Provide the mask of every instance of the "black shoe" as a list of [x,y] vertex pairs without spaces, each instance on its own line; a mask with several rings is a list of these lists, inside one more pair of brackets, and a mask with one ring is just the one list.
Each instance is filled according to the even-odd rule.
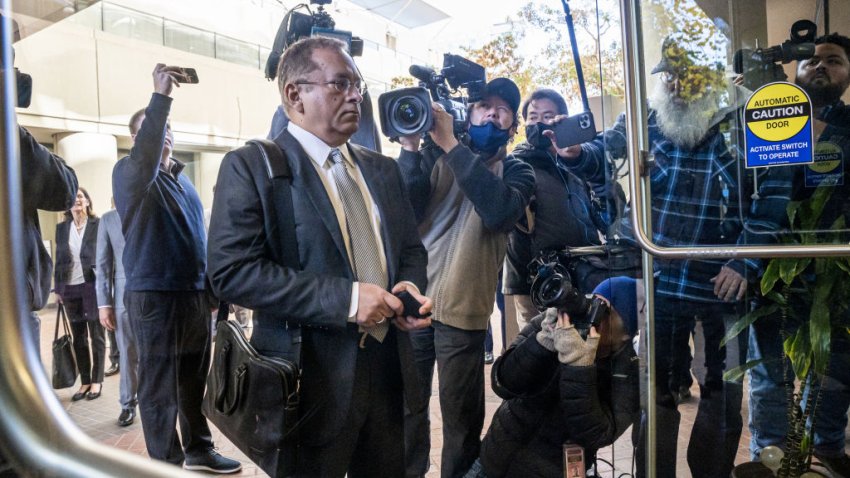
[[844,453],[832,456],[828,455],[822,455],[816,452],[813,454],[821,463],[825,467],[836,477],[850,477],[850,457]]
[[112,376],[119,373],[119,366],[117,363],[111,365],[110,368],[105,371],[104,374],[107,377]]
[[214,448],[210,448],[206,453],[194,456],[186,456],[183,468],[188,470],[199,471],[205,471],[213,473],[224,474],[234,473],[240,471],[242,467],[241,462],[220,455]]
[[103,385],[99,384],[99,388],[97,392],[95,392],[89,391],[86,395],[86,400],[90,400],[88,401],[94,400],[100,397],[101,396],[102,386]]
[[118,418],[118,425],[124,427],[128,426],[134,422],[136,414],[135,408],[124,408],[121,412]]
[[485,352],[484,355],[484,363],[487,364],[492,364],[494,361],[494,356],[492,352]]
[[90,384],[84,391],[82,389],[74,394],[71,398],[71,401],[74,402],[79,401],[85,398],[88,394],[91,388]]

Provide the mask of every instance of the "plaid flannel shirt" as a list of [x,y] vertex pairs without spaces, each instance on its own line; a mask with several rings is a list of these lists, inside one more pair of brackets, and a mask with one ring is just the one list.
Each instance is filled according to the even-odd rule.
[[[692,148],[680,147],[664,137],[657,123],[657,113],[650,109],[648,129],[652,158],[651,177],[653,242],[664,247],[685,246],[748,245],[776,242],[775,234],[786,222],[786,206],[791,194],[793,168],[781,167],[747,169],[743,167],[744,152],[743,131],[739,123],[740,109],[730,108],[720,114],[717,121],[700,143]],[[742,275],[751,283],[757,281],[763,262],[757,259],[656,259],[656,294],[699,302],[721,302],[714,296],[712,279],[725,264]],[[605,149],[615,156],[624,154],[625,120],[622,114],[613,128],[582,146],[583,153],[572,166],[574,172],[588,178],[605,174]],[[620,228],[624,242],[634,242],[630,216],[626,214]]]

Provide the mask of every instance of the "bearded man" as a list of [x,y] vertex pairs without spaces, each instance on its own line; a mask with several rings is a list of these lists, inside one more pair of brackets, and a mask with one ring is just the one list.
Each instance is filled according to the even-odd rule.
[[[653,242],[663,246],[726,246],[766,243],[776,241],[770,233],[777,231],[785,216],[785,206],[790,197],[792,168],[743,169],[743,126],[738,123],[747,92],[726,83],[722,67],[701,58],[700,49],[683,39],[667,38],[662,45],[662,60],[651,72],[661,75],[651,96],[648,120],[651,189]],[[731,473],[743,424],[741,419],[742,383],[723,380],[723,372],[744,363],[746,336],[719,347],[726,330],[744,313],[746,287],[757,282],[762,262],[755,259],[655,259],[655,273],[657,465],[656,477],[676,477],[676,449],[680,416],[677,407],[677,390],[672,388],[683,368],[687,371],[686,354],[689,336],[696,320],[702,323],[697,341],[704,344],[705,362],[696,364],[700,390],[700,404],[688,449],[688,461],[693,477],[728,477]],[[605,153],[624,155],[625,118],[621,115],[614,127],[587,144],[571,148],[571,169],[590,181],[605,174]],[[645,453],[640,445],[637,455],[638,476],[642,476]],[[627,213],[621,230],[627,237],[633,229]]]

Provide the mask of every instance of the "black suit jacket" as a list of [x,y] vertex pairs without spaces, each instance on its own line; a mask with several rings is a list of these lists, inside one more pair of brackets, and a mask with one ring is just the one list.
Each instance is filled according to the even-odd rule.
[[[256,147],[247,146],[226,154],[220,168],[210,223],[208,250],[208,276],[215,291],[222,300],[255,309],[252,342],[262,354],[292,358],[289,324],[301,325],[302,412],[320,406],[302,430],[301,439],[308,444],[323,444],[336,436],[347,415],[352,394],[359,337],[356,325],[347,322],[352,285],[355,278],[333,208],[322,182],[309,157],[294,137],[284,130],[275,140],[287,156],[293,175],[291,186],[300,268],[283,267],[280,251],[283,231],[277,221],[269,172]],[[351,149],[381,216],[382,232],[390,284],[407,280],[425,291],[427,255],[417,232],[414,216],[395,161],[353,144]],[[408,408],[421,411],[427,404],[415,391],[422,386],[415,369],[408,334],[396,331],[401,372]]]
[[[73,258],[70,250],[69,241],[70,228],[74,220],[66,220],[56,225],[56,255],[54,273],[55,288],[61,294],[63,287],[70,281],[73,264]],[[96,263],[96,249],[99,218],[89,217],[81,245],[80,256],[85,282],[94,282],[96,277],[95,273]]]

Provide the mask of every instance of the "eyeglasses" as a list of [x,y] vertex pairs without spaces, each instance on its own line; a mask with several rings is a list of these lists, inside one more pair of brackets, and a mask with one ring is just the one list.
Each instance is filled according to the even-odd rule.
[[353,82],[347,78],[346,78],[322,82],[314,82],[303,80],[293,82],[298,85],[321,85],[330,86],[339,93],[346,93],[350,91],[352,87],[362,96],[368,88],[359,79]]
[[678,73],[670,71],[663,71],[660,76],[661,80],[665,83],[671,84],[677,81],[681,77]]

